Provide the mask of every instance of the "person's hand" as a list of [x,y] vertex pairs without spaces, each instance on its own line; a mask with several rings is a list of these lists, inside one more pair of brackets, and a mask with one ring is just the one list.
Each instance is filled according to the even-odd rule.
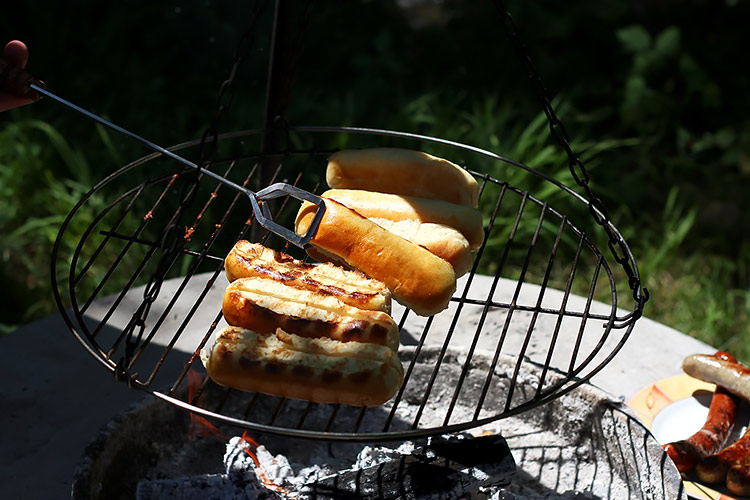
[[[28,58],[28,50],[25,44],[17,39],[8,43],[5,47],[2,53],[2,57],[10,63],[21,68],[25,68]],[[33,102],[33,100],[15,95],[7,92],[0,91],[0,112],[27,104]]]

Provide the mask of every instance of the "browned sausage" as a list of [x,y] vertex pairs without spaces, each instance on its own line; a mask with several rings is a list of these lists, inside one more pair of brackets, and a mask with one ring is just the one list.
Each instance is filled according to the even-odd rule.
[[[699,479],[705,483],[712,484],[720,483],[726,479],[728,488],[730,480],[728,474],[730,469],[734,466],[741,466],[746,464],[750,458],[750,428],[747,429],[740,439],[739,439],[719,452],[707,457],[702,460],[695,469]],[[732,484],[739,489],[744,484],[742,476],[743,471],[739,470],[732,473]],[[720,358],[725,361],[732,361],[725,358]],[[749,476],[745,475],[745,479]]]
[[726,484],[730,492],[736,495],[743,496],[750,496],[750,464],[746,464],[742,465],[737,465],[732,467],[727,473]]
[[734,394],[746,400],[750,400],[750,369],[735,361],[713,355],[695,354],[684,359],[682,366],[683,370],[689,375],[704,381],[722,386]]
[[750,427],[739,440],[717,453],[706,458],[700,462],[696,468],[697,475],[701,481],[709,484],[713,484],[721,482],[725,479],[729,470],[732,466],[745,464],[750,456]]
[[[720,450],[733,427],[736,418],[737,398],[722,387],[718,386],[712,398],[707,418],[702,428],[688,439],[675,442],[664,445],[664,449],[673,461],[681,473],[686,473],[694,469],[701,460],[715,453]],[[723,351],[719,351],[714,356],[719,359],[736,362],[735,358]]]

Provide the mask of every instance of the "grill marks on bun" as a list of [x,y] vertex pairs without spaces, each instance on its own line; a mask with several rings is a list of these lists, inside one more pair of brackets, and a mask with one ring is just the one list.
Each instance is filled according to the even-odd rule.
[[274,333],[277,327],[303,337],[316,338],[326,337],[344,342],[354,341],[372,343],[387,346],[395,351],[398,347],[398,327],[390,316],[385,312],[360,309],[346,304],[334,296],[325,293],[296,288],[285,283],[263,278],[240,278],[231,283],[225,292],[222,310],[227,321],[231,325],[243,327],[259,333]]
[[230,326],[221,331],[216,342],[205,360],[205,364],[211,378],[218,383],[245,390],[325,403],[339,403],[360,406],[370,406],[382,404],[394,395],[403,382],[403,368],[395,352],[384,346],[354,342],[346,343],[324,338],[312,339],[301,337],[279,329],[272,334],[260,334],[246,329]]
[[327,263],[319,264],[307,264],[281,252],[276,251],[259,244],[242,240],[237,242],[224,261],[227,278],[231,282],[240,278],[259,277],[282,282],[294,287],[327,294],[335,297],[347,304],[361,309],[378,310],[389,313],[391,306],[391,293],[383,283],[368,277],[360,271],[347,269]]

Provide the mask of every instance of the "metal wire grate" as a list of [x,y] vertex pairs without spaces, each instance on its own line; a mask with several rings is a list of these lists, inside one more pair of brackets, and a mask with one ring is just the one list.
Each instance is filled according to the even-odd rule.
[[[439,153],[468,167],[478,181],[486,236],[469,273],[461,279],[448,309],[430,318],[421,318],[399,305],[392,311],[410,355],[402,388],[388,404],[370,409],[304,402],[234,390],[204,391],[210,383],[200,361],[200,351],[222,325],[221,298],[224,289],[223,260],[235,241],[250,238],[303,259],[306,255],[255,223],[248,198],[197,172],[180,170],[177,163],[157,153],[127,165],[95,186],[67,216],[54,247],[52,269],[56,299],[70,328],[87,350],[120,380],[201,415],[250,429],[303,437],[366,440],[398,440],[467,429],[537,407],[580,385],[604,367],[624,344],[643,306],[629,297],[628,278],[618,264],[597,249],[609,238],[591,219],[586,200],[562,184],[529,167],[474,147],[440,139],[391,131],[333,127],[299,127],[288,130],[296,145],[270,157],[257,152],[261,130],[221,135],[214,170],[240,184],[254,186],[267,177],[319,194],[327,157],[343,134],[358,147],[388,144]],[[274,220],[291,222],[299,206],[293,198],[281,198],[273,204]],[[518,394],[517,384],[531,366],[541,369],[534,394]],[[511,186],[502,178],[528,179],[530,187]],[[491,363],[477,364],[475,352],[490,353]],[[499,369],[498,359],[513,358],[512,369]],[[199,140],[172,148],[189,153]],[[472,414],[456,414],[456,405],[473,408]],[[545,199],[534,197],[531,187],[545,193]],[[638,271],[632,255],[627,252],[628,265]],[[609,232],[620,235],[610,223]]]

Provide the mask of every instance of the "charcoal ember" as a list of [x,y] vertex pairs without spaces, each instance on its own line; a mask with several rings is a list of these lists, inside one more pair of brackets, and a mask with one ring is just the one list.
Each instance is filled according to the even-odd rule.
[[502,489],[494,492],[488,496],[488,500],[599,500],[600,497],[571,492],[562,494],[552,493],[540,493],[531,489],[527,491],[516,492],[516,493]]
[[377,447],[365,446],[358,455],[352,469],[361,469],[373,466],[391,460],[399,459],[401,456],[410,454],[414,452],[416,448],[415,442],[407,441],[397,448]]
[[276,499],[276,496],[272,496],[263,488],[259,487],[255,481],[238,482],[223,474],[218,474],[186,478],[174,479],[146,480],[138,482],[136,493],[136,500],[205,500],[209,498],[213,500],[265,500]]
[[404,498],[425,499],[446,499],[473,498],[481,487],[509,485],[515,473],[515,462],[505,441],[499,434],[475,438],[462,436],[431,438],[426,446],[416,449],[413,453],[365,468],[345,470],[304,485],[297,496],[302,499],[400,499]]
[[[334,473],[337,469],[329,464],[321,463],[305,467],[297,467],[295,472],[287,457],[281,454],[273,455],[265,446],[261,445],[253,449],[239,437],[234,437],[228,442],[223,460],[228,477],[240,484],[247,481],[253,481],[259,485],[269,482],[284,490],[295,491],[305,483]],[[252,452],[258,462],[258,465],[248,452]]]
[[[508,487],[503,487],[492,491],[486,496],[487,500],[600,500],[602,497],[590,492],[576,492],[570,491],[562,493],[547,491],[540,491],[535,488],[512,484]],[[614,499],[620,497],[610,497]]]

